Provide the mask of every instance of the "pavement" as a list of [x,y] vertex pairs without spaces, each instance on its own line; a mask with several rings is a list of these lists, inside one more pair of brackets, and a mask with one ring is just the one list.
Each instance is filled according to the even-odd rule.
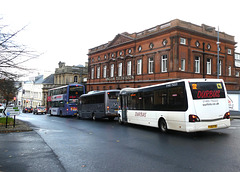
[[[67,171],[65,169],[56,155],[53,151],[46,143],[41,137],[38,133],[31,128],[31,124],[18,120],[16,120],[16,127],[11,126],[5,127],[5,125],[0,126],[0,172],[44,172],[48,171],[61,172]],[[240,111],[230,111],[231,119],[240,119]]]
[[50,171],[59,172],[64,172],[66,171],[58,158],[51,148],[49,147],[39,134],[31,128],[29,123],[18,120],[17,119],[15,129],[13,126],[9,126],[6,129],[5,126],[0,126],[0,172],[46,172]]

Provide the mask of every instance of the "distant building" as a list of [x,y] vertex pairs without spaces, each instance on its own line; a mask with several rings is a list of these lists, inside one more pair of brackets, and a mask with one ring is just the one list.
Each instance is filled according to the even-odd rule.
[[48,91],[49,89],[57,87],[59,85],[55,85],[54,82],[54,74],[52,74],[50,75],[43,80],[42,85],[43,83],[42,93],[43,97],[42,95],[42,105],[47,106],[47,99]]
[[[116,35],[113,40],[105,44],[89,49],[88,58],[88,72],[87,91],[95,90],[120,89],[127,87],[139,87],[186,78],[217,78],[217,31],[212,27],[203,24],[200,26],[180,20],[176,19],[171,21],[143,31],[130,34],[126,32]],[[228,90],[240,90],[240,85],[239,70],[240,72],[238,57],[235,61],[235,47],[236,43],[233,36],[220,31],[219,36],[220,40],[219,55],[219,75],[225,82]]]
[[87,64],[85,68],[83,65],[73,66],[65,66],[65,63],[61,62],[59,62],[59,68],[56,68],[55,73],[45,77],[43,75],[39,75],[35,77],[32,77],[27,81],[22,82],[22,87],[19,91],[17,96],[18,104],[24,107],[31,107],[29,106],[35,107],[41,105],[47,106],[47,97],[48,91],[49,89],[73,83],[78,83],[85,84],[87,81]]
[[37,76],[30,79],[32,80],[22,82],[22,88],[19,90],[17,98],[18,104],[19,105],[23,107],[33,107],[37,106],[42,105],[42,87],[43,87],[42,83],[43,79],[43,75],[39,75]]
[[239,77],[240,75],[240,53],[235,53],[235,67],[239,69],[237,70],[236,71],[236,77]]
[[60,61],[58,64],[59,66],[59,68],[56,68],[54,76],[54,84],[65,85],[71,84],[74,83],[86,83],[86,80],[88,73],[87,65],[85,68],[83,65],[71,66],[66,66],[65,63]]

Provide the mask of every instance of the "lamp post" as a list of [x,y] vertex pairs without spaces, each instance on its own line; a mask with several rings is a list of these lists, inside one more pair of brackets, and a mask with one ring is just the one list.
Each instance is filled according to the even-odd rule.
[[217,37],[217,79],[219,79],[219,43],[220,45],[219,38],[219,28],[218,26]]

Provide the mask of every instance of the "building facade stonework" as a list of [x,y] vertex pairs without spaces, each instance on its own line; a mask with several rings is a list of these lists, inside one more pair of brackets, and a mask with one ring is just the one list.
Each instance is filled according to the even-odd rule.
[[58,64],[59,66],[60,67],[55,69],[54,80],[54,84],[65,85],[71,84],[74,83],[81,83],[86,82],[85,79],[86,77],[87,79],[87,64],[85,68],[83,65],[73,66],[66,66],[65,63],[60,61]]
[[[131,34],[127,33],[118,34],[113,40],[105,44],[89,49],[88,58],[88,72],[87,91],[95,90],[120,89],[127,87],[139,87],[186,78],[217,78],[217,31],[212,27],[203,24],[200,26],[187,22],[176,19],[167,23],[136,33]],[[235,43],[234,36],[221,32],[219,34],[220,41],[219,54],[219,78],[223,78],[228,90],[239,90],[240,86],[239,75],[235,75],[240,72],[240,68],[235,66]]]

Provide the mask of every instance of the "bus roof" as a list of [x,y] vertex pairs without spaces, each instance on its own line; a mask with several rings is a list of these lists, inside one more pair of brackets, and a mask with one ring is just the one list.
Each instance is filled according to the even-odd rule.
[[70,85],[66,85],[62,86],[53,88],[48,90],[48,91],[58,89],[64,88],[68,86],[84,86],[81,84],[68,84]]
[[86,94],[81,95],[80,97],[90,96],[93,95],[103,94],[107,92],[120,92],[120,90],[103,90],[101,91],[91,91]]
[[136,88],[132,88],[126,87],[128,88],[123,88],[120,92],[120,94],[126,94],[130,92],[130,93],[132,92],[136,92],[143,89],[151,88],[164,85],[178,82],[223,82],[223,80],[221,79],[205,78],[194,78],[192,79],[181,79],[169,82],[162,83],[148,86]]

